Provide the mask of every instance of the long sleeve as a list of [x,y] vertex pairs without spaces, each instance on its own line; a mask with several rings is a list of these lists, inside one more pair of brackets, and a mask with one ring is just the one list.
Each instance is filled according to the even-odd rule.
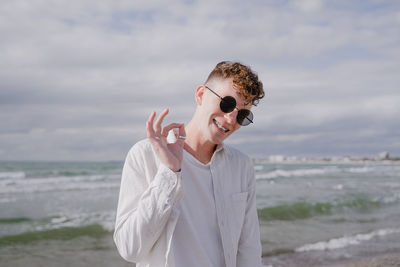
[[149,142],[141,141],[131,148],[128,154],[123,168],[120,191],[114,236],[114,241],[120,254],[126,261],[137,262],[147,258],[151,250],[165,229],[173,207],[182,194],[180,173],[176,173],[160,163]]
[[251,162],[247,163],[248,171],[248,192],[247,203],[245,212],[245,216],[240,238],[239,243],[237,255],[237,266],[244,267],[250,266],[255,267],[262,266],[261,259],[262,250],[261,246],[259,224],[256,206],[256,184],[254,170],[253,166]]

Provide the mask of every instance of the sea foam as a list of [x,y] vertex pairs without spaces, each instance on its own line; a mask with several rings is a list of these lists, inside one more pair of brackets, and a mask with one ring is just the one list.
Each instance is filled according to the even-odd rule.
[[16,179],[25,178],[25,172],[19,171],[15,172],[0,172],[0,179]]
[[63,176],[59,177],[15,179],[6,179],[0,180],[0,193],[37,193],[42,192],[65,191],[91,190],[117,188],[120,186],[119,176],[115,175],[91,175],[89,176],[85,176],[67,177]]
[[386,229],[382,229],[378,230],[368,233],[364,234],[360,234],[349,236],[345,236],[340,238],[332,239],[328,241],[324,241],[311,244],[307,244],[303,246],[299,247],[294,250],[297,252],[316,251],[331,250],[338,249],[353,245],[358,245],[363,242],[370,240],[375,237],[380,236],[380,237],[392,234],[396,234],[400,233],[400,228],[390,228]]
[[256,175],[256,179],[272,179],[280,177],[298,177],[316,175],[321,175],[333,172],[337,172],[338,168],[334,167],[329,167],[327,168],[303,169],[287,170],[278,169],[270,172],[259,174]]

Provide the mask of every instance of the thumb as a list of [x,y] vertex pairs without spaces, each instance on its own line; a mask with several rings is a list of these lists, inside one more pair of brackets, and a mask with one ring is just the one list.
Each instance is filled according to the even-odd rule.
[[183,123],[178,127],[179,130],[178,135],[178,139],[179,145],[180,143],[183,147],[183,145],[185,141],[186,137],[185,127]]

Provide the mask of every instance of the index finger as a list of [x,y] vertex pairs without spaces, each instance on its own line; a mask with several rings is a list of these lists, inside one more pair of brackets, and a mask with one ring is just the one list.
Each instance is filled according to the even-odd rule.
[[156,121],[154,125],[154,128],[156,132],[161,132],[161,125],[163,121],[163,120],[168,113],[169,111],[168,107],[167,109],[164,110],[159,116]]
[[147,135],[149,138],[154,135],[155,131],[154,133],[153,123],[156,113],[154,110],[149,117],[147,122],[146,125],[146,129]]

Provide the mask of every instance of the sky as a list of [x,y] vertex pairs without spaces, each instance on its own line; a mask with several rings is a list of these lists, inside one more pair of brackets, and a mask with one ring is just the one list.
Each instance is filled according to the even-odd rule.
[[194,93],[197,86],[202,84],[216,64],[222,60],[239,61],[251,67],[263,82],[266,96],[253,110],[254,124],[240,129],[227,139],[227,143],[254,157],[265,157],[278,154],[290,156],[374,156],[385,150],[393,156],[400,156],[400,0],[347,0],[205,1],[186,0],[154,1],[83,0],[77,1],[1,0],[0,7],[0,160],[91,161],[123,160],[130,147],[136,142],[146,137],[145,123],[152,110],[160,112],[165,108],[171,108],[165,123],[189,121],[195,109]]

